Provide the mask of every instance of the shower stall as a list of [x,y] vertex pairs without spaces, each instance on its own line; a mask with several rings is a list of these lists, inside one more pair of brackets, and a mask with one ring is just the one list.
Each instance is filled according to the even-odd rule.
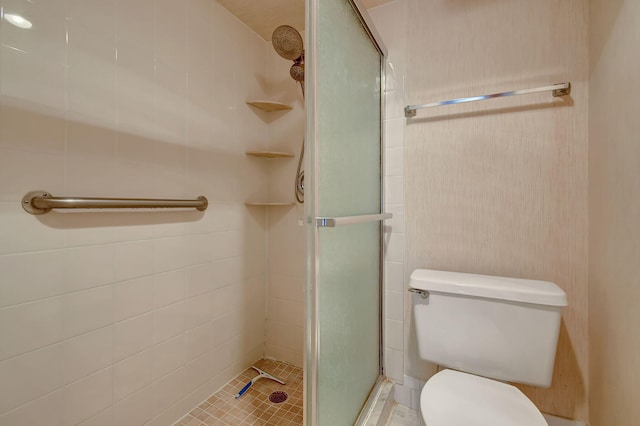
[[[294,17],[250,26],[234,8],[242,3],[229,0],[189,1],[178,9],[171,0],[0,0],[0,214],[3,218],[0,251],[0,425],[33,425],[46,417],[51,425],[95,424],[170,425],[263,357],[304,368],[304,423],[308,425],[353,425],[382,375],[382,222],[390,216],[382,211],[382,133],[385,48],[358,0],[307,0],[303,11],[299,0],[290,2]],[[31,205],[54,206],[44,215],[30,215],[24,210]],[[82,201],[82,209],[57,209],[68,200]],[[282,110],[264,111],[252,105],[277,105]],[[253,393],[250,386],[230,405]],[[256,9],[270,2],[243,2]],[[191,209],[166,210],[167,204]]]
[[[272,34],[273,48],[283,58],[293,62],[289,70],[290,77],[299,83],[304,97],[306,84],[306,141],[302,147],[295,176],[295,196],[299,203],[304,202],[307,247],[305,351],[305,425],[352,424],[356,422],[370,394],[382,376],[382,340],[381,317],[382,295],[382,221],[392,216],[382,212],[382,132],[384,47],[363,10],[354,2],[338,0],[308,3],[306,27],[309,53],[306,57],[301,34],[291,26],[281,24]],[[306,201],[303,160],[308,173]]]

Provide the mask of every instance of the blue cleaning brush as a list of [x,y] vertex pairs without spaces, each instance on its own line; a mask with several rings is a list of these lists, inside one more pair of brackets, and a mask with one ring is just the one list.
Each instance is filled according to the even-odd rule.
[[244,395],[253,384],[260,379],[264,378],[268,379],[273,380],[285,386],[285,382],[275,377],[256,367],[252,366],[253,369],[256,370],[259,374],[246,384],[235,396],[236,399]]

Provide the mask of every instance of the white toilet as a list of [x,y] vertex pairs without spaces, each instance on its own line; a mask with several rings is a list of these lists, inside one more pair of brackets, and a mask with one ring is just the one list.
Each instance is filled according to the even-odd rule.
[[448,368],[441,371],[430,378],[422,389],[420,399],[420,417],[425,426],[547,426],[546,421],[534,404],[517,388],[502,381],[515,382],[544,387],[550,387],[559,332],[562,307],[567,305],[566,294],[556,285],[549,282],[429,270],[415,270],[411,275],[410,284],[413,302],[413,311],[419,356],[423,359]]

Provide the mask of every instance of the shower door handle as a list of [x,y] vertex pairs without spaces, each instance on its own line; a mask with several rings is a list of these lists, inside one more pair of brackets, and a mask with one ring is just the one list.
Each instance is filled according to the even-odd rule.
[[325,227],[334,227],[342,225],[358,224],[363,223],[379,221],[392,218],[393,215],[390,213],[378,213],[380,214],[362,215],[338,217],[315,217],[316,227],[320,228]]

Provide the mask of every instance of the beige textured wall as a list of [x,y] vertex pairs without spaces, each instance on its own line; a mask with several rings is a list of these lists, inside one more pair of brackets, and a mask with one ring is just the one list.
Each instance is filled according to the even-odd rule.
[[640,230],[638,223],[640,212],[640,121],[637,116],[640,109],[640,57],[637,52],[640,41],[640,3],[635,0],[592,0],[590,4],[590,71],[589,160],[589,336],[590,394],[589,403],[591,426],[640,424],[638,378],[640,374],[640,311],[637,306],[640,293]]
[[[406,204],[407,274],[417,267],[548,280],[557,283],[568,295],[569,305],[564,311],[553,383],[551,389],[522,388],[543,412],[576,419],[587,419],[587,88],[587,0],[521,0],[505,2],[460,0],[408,1],[408,33],[407,102],[411,104],[572,81],[572,97],[561,99],[541,94],[426,110],[407,122],[405,190]],[[430,366],[417,359],[412,319],[407,318],[406,335],[405,375],[426,378],[431,372]]]

